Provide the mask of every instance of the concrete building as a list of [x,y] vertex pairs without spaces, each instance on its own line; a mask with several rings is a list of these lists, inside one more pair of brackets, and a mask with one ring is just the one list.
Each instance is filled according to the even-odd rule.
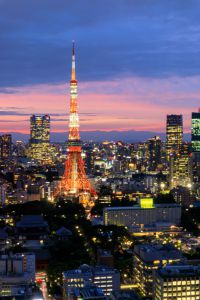
[[78,269],[74,270],[70,270],[63,273],[63,291],[64,299],[70,300],[69,299],[70,295],[73,294],[74,288],[82,288],[88,285],[93,284],[98,287],[101,288],[105,295],[110,295],[110,293],[114,290],[119,290],[120,286],[120,275],[118,271],[114,269],[106,267],[107,266],[98,266],[92,267],[87,265],[83,265]]
[[82,288],[74,288],[73,293],[69,298],[69,300],[75,300],[79,299],[84,300],[107,300],[107,298],[104,294],[102,290],[94,285],[88,285]]
[[161,156],[162,142],[160,138],[161,137],[155,136],[152,138],[148,139],[147,144],[147,167],[148,171],[156,171],[158,167],[161,163]]
[[30,292],[29,289],[30,285],[35,282],[35,255],[32,253],[21,253],[13,255],[1,255],[0,258],[0,297],[13,297],[24,296],[24,297],[28,296]]
[[5,134],[1,136],[0,137],[0,155],[2,160],[10,158],[12,154],[12,136],[9,134]]
[[180,186],[171,190],[172,194],[176,202],[180,204],[184,207],[188,207],[194,203],[196,199],[191,190],[185,187]]
[[152,227],[154,226],[158,228],[163,226],[168,228],[174,225],[180,225],[181,215],[181,206],[178,204],[154,204],[156,205],[151,204],[150,206],[140,205],[135,205],[131,207],[113,207],[105,208],[103,213],[104,223],[106,225],[114,225],[123,226],[127,227],[130,232],[135,232],[139,229],[143,230],[146,225]]
[[113,268],[114,266],[114,257],[111,253],[110,251],[101,249],[98,249],[97,252],[97,264],[100,265],[109,266],[107,267]]
[[159,269],[155,271],[154,284],[154,300],[166,300],[170,299],[185,300],[200,300],[200,266],[182,265],[176,265],[174,266],[168,266]]
[[147,297],[147,296],[151,297],[153,293],[153,271],[157,269],[162,266],[166,265],[170,263],[179,262],[184,260],[181,251],[180,251],[171,245],[147,244],[139,244],[134,247],[134,280],[138,287],[141,296]]

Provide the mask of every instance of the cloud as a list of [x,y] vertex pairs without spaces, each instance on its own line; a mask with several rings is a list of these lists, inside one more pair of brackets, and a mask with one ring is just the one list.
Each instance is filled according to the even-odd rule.
[[[199,80],[200,82],[200,76],[185,78],[181,77],[165,78],[153,78],[149,79],[136,77],[109,81],[97,81],[81,83],[79,91],[78,101],[80,120],[80,129],[84,131],[93,130],[102,130],[106,131],[115,130],[148,130],[160,132],[165,132],[166,114],[183,114],[185,130],[189,132],[191,124],[191,112],[196,111],[199,105],[200,93]],[[70,99],[69,95],[67,96],[63,85],[43,86],[39,88],[37,85],[31,92],[31,88],[17,88],[17,94],[8,94],[0,95],[0,118],[5,124],[1,123],[1,127],[4,126],[5,130],[29,132],[29,117],[25,120],[25,116],[30,117],[33,114],[50,114],[52,127],[52,132],[62,131],[67,130],[68,126],[69,107]],[[14,128],[7,120],[20,120]],[[19,106],[23,109],[19,110],[11,109]],[[10,104],[10,110],[6,104]],[[51,92],[54,88],[54,93]],[[32,102],[32,107],[29,106]]]
[[[199,58],[200,46],[200,23],[199,16],[200,2],[196,0],[157,0],[153,1],[143,0],[128,0],[122,1],[108,0],[84,0],[84,6],[82,0],[72,1],[56,0],[8,0],[0,2],[0,36],[1,42],[0,65],[0,86],[4,88],[27,85],[64,83],[70,77],[71,51],[71,40],[75,39],[77,43],[76,49],[77,57],[77,73],[80,81],[91,81],[112,80],[116,78],[134,77],[161,78],[176,76],[182,77],[200,75],[200,62]],[[15,93],[8,90],[3,93]]]

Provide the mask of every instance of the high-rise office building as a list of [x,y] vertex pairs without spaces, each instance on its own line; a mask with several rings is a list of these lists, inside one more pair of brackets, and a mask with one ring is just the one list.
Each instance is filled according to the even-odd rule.
[[169,182],[170,190],[179,186],[183,186],[189,188],[190,190],[191,186],[191,166],[190,153],[189,144],[185,143],[183,143],[178,152],[174,152],[170,154],[169,167]]
[[200,300],[200,266],[180,265],[175,265],[173,266],[167,266],[163,268],[156,270],[154,280],[154,298],[152,299],[159,300],[166,300],[170,299],[185,300]]
[[200,110],[199,108],[199,112],[192,112],[192,151],[195,152],[200,152]]
[[31,143],[40,143],[44,142],[48,143],[50,140],[50,116],[48,115],[32,115],[30,119],[31,131]]
[[50,116],[48,115],[32,115],[30,119],[30,154],[31,158],[35,159],[41,162],[48,162],[50,159]]
[[192,140],[191,138],[192,144],[192,174],[193,192],[194,190],[199,198],[200,196],[200,110],[199,108],[199,112],[193,112],[192,115]]
[[161,140],[158,136],[154,136],[154,137],[149,139],[147,142],[147,148],[148,166],[148,170],[151,171],[156,171],[156,170],[158,166],[161,162],[161,154],[162,144]]
[[0,145],[1,155],[1,159],[7,159],[11,157],[12,151],[12,136],[9,134],[5,134],[0,137]]
[[183,140],[183,122],[182,115],[167,115],[166,132],[166,151],[168,161],[171,153],[179,151],[181,147]]

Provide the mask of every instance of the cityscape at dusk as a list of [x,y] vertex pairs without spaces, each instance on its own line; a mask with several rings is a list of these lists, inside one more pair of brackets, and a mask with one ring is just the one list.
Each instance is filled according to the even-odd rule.
[[200,2],[196,0],[142,0],[108,1],[20,0],[0,0],[0,206],[0,300],[200,300],[200,84],[200,23],[199,16]]

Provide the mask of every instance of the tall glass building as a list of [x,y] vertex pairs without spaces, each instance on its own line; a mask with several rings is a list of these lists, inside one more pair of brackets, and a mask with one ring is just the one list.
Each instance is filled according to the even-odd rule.
[[1,159],[9,159],[7,158],[11,157],[12,151],[12,136],[9,134],[5,134],[0,137],[0,153]]
[[198,112],[192,112],[192,151],[195,152],[200,152],[200,111]]
[[30,155],[32,158],[42,162],[48,161],[49,160],[49,156],[50,136],[50,116],[48,115],[32,115],[30,118]]
[[193,189],[198,197],[200,198],[200,109],[199,112],[192,112],[192,130],[191,134],[192,150],[192,173]]
[[182,145],[183,139],[183,122],[182,115],[167,115],[166,130],[166,150],[167,158],[169,159],[171,153],[179,151]]

